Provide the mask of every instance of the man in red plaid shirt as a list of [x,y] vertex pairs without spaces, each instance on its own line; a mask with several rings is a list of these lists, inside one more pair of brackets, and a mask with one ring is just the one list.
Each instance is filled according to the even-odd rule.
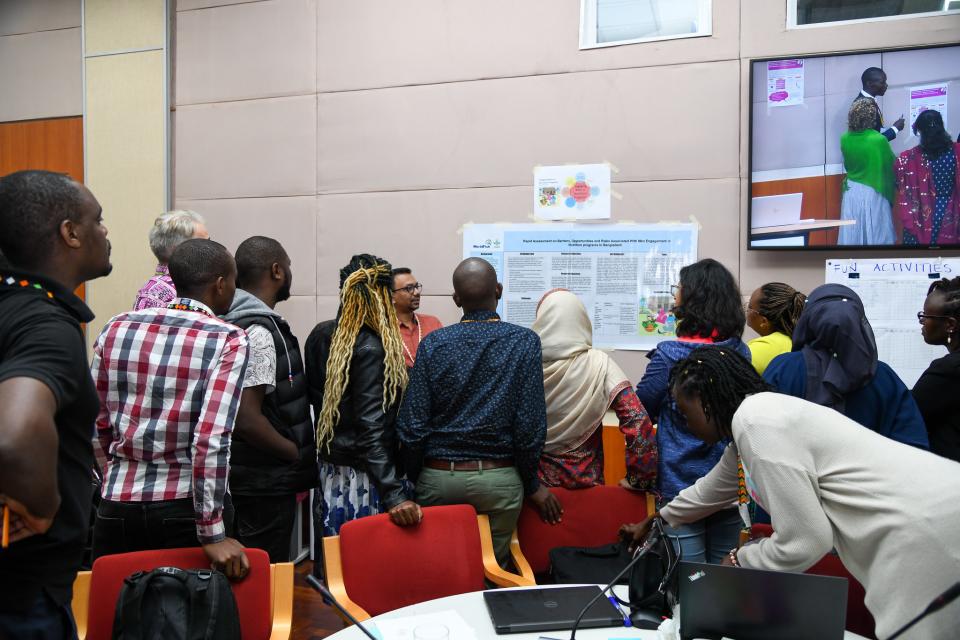
[[96,423],[95,451],[105,479],[94,530],[94,556],[138,550],[202,546],[212,564],[232,578],[242,578],[250,567],[241,544],[227,536],[228,510],[227,482],[230,444],[247,360],[247,338],[243,330],[216,317],[227,312],[234,296],[237,273],[234,259],[222,245],[207,239],[191,239],[178,246],[169,261],[170,273],[180,297],[166,307],[119,314],[108,323],[96,342],[92,367],[101,407]]

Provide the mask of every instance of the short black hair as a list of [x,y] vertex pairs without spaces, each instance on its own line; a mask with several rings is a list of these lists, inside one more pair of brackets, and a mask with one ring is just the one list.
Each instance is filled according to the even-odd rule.
[[881,68],[875,67],[869,67],[864,70],[861,76],[861,84],[865,87],[868,81],[872,78],[877,77],[881,75],[886,76],[885,72]]
[[235,268],[234,260],[229,251],[223,245],[208,239],[191,239],[179,244],[171,256],[168,268],[178,294],[185,297],[193,297],[201,292],[220,277],[230,278]]
[[28,170],[12,173],[0,179],[0,250],[11,266],[31,269],[40,266],[51,254],[61,224],[64,220],[79,221],[82,202],[82,192],[78,184],[67,175],[42,170]]
[[723,438],[732,438],[732,418],[747,395],[771,390],[747,359],[734,350],[716,346],[704,346],[696,349],[685,359],[673,366],[669,378],[669,387],[671,395],[676,398],[681,394],[698,396],[708,419],[713,417]]
[[724,266],[714,259],[707,258],[680,269],[681,303],[674,308],[674,313],[677,320],[677,336],[713,338],[717,341],[742,336],[746,320],[741,295],[737,284],[732,274]]
[[407,275],[412,274],[412,270],[410,268],[402,267],[397,267],[392,269],[392,283],[391,287],[395,285],[395,280],[398,275]]
[[274,263],[282,263],[288,255],[284,248],[277,240],[263,236],[254,236],[245,240],[238,246],[235,256],[237,271],[237,283],[241,288],[253,283],[264,274],[268,272]]

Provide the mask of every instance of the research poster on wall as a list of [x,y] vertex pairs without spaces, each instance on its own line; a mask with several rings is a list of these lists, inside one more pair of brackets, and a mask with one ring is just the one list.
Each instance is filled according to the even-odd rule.
[[842,284],[852,289],[860,296],[877,342],[879,359],[892,367],[908,388],[912,388],[931,361],[947,354],[946,347],[927,345],[923,339],[917,313],[922,310],[929,286],[934,280],[956,277],[960,272],[960,259],[920,258],[900,258],[896,259],[864,260],[826,260],[826,282]]
[[805,81],[804,60],[800,59],[769,61],[767,65],[767,103],[769,107],[783,107],[804,104],[804,85]]
[[670,286],[678,282],[679,269],[697,260],[698,224],[592,224],[557,223],[553,224],[468,224],[463,230],[463,256],[484,258],[493,265],[504,288],[499,311],[503,320],[531,328],[536,316],[537,305],[544,294],[552,289],[565,288],[577,294],[585,306],[593,326],[594,347],[633,350],[650,350],[661,340],[675,338],[676,320],[670,311],[673,301]]
[[912,87],[909,92],[909,103],[910,119],[908,125],[912,126],[922,111],[935,110],[941,114],[945,128],[949,128],[947,103],[948,95],[948,83],[940,83],[940,84]]

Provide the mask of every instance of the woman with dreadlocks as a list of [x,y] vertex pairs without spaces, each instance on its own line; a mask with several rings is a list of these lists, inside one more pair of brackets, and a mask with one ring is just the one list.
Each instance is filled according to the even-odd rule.
[[[866,589],[866,605],[876,619],[876,636],[884,638],[925,609],[929,602],[957,580],[960,570],[960,465],[916,448],[906,446],[874,433],[833,410],[799,398],[772,393],[748,361],[729,348],[699,348],[673,369],[669,385],[691,433],[707,444],[726,444],[723,456],[714,469],[659,510],[658,516],[672,526],[700,520],[736,502],[740,493],[747,491],[772,515],[773,535],[729,552],[723,564],[764,570],[805,571],[834,548],[845,566]],[[956,637],[956,620],[960,619],[960,600],[917,624],[904,638],[939,640]],[[635,545],[646,534],[652,517],[640,523],[623,527],[620,534]],[[738,458],[743,472],[742,484],[738,475]]]
[[792,350],[792,336],[806,301],[806,295],[787,284],[779,282],[771,282],[763,285],[754,291],[745,309],[747,325],[761,336],[748,342],[752,364],[760,375],[775,357]]
[[925,422],[930,442],[931,451],[945,457],[960,462],[960,396],[957,392],[960,388],[960,276],[952,279],[941,279],[931,284],[922,311],[917,315],[922,327],[922,334],[926,344],[946,346],[948,352],[946,356],[933,361],[914,386],[912,392]]
[[354,256],[340,272],[340,306],[336,320],[320,323],[311,333],[306,343],[306,360],[311,399],[317,418],[317,440],[320,463],[321,515],[324,536],[337,535],[342,524],[350,520],[386,511],[397,525],[415,525],[423,517],[420,507],[408,498],[408,489],[398,468],[395,421],[407,377],[402,344],[391,296],[392,266],[377,256],[362,254]]

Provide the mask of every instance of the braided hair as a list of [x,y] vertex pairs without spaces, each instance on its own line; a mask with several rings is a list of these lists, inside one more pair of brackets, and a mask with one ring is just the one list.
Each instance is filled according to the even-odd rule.
[[787,284],[780,282],[772,282],[760,286],[761,297],[758,303],[757,313],[769,321],[773,329],[791,337],[806,303],[806,295]]
[[941,279],[932,283],[928,290],[928,296],[935,292],[940,292],[944,297],[943,309],[945,314],[954,318],[960,321],[960,276],[950,279]]
[[713,418],[723,438],[732,438],[732,418],[747,395],[771,390],[757,373],[749,361],[735,351],[724,347],[706,346],[695,350],[685,359],[674,366],[670,374],[669,387],[674,398],[682,394],[699,396],[707,420]]
[[340,417],[339,405],[349,381],[349,371],[356,340],[361,328],[366,325],[380,336],[384,350],[383,410],[385,411],[400,399],[407,382],[407,373],[395,309],[391,301],[392,271],[390,263],[373,255],[361,254],[353,256],[349,264],[340,270],[340,306],[326,367],[327,375],[324,388],[322,407],[317,422],[317,438],[318,448],[325,446],[329,448],[334,428]]

